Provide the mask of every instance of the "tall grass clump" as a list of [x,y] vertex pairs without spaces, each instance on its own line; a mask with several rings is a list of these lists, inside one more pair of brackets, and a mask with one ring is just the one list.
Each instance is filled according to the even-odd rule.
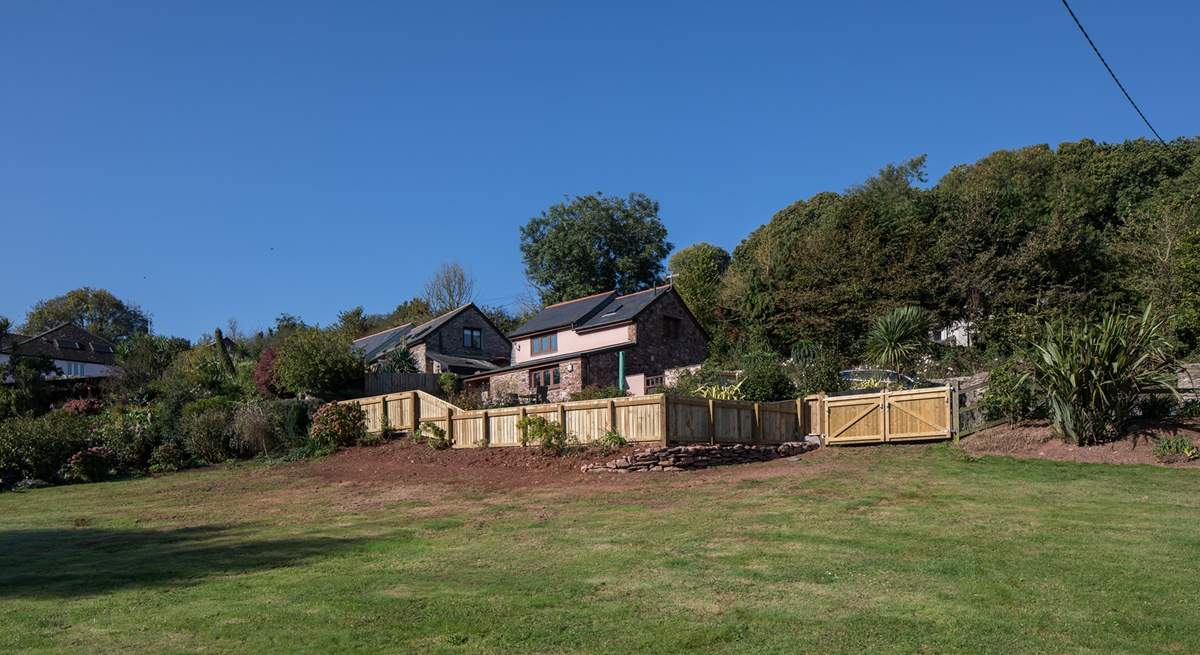
[[1061,321],[1047,325],[1041,343],[1033,343],[1030,354],[1031,376],[1045,394],[1050,418],[1055,431],[1067,441],[1080,445],[1092,444],[1120,437],[1127,429],[1140,395],[1152,393],[1178,393],[1175,387],[1178,366],[1173,358],[1167,338],[1166,320],[1155,318],[1148,307],[1140,317],[1109,312],[1097,322],[1068,325]]

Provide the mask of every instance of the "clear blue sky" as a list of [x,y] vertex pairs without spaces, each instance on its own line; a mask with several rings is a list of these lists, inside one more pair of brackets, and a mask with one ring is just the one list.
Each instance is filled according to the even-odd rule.
[[[931,179],[997,149],[1083,138],[1116,141],[1148,135],[1056,0],[1004,2],[670,3],[583,3],[7,2],[0,8],[0,240],[3,244],[0,313],[20,321],[32,303],[82,285],[104,287],[151,312],[156,332],[193,338],[234,317],[246,331],[267,326],[282,311],[324,324],[352,305],[383,312],[416,293],[438,262],[459,259],[479,280],[479,301],[510,303],[524,288],[517,227],[565,195],[641,191],[660,201],[662,216],[677,247],[704,240],[731,248],[788,203],[823,190],[843,190],[889,163],[927,152]],[[1200,3],[1075,0],[1073,7],[1164,138],[1197,134]]]

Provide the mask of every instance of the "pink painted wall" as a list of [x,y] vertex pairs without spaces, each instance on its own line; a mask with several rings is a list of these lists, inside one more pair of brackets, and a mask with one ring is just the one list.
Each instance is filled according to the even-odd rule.
[[620,344],[633,342],[632,334],[633,330],[631,325],[620,325],[614,327],[583,334],[579,334],[572,330],[562,330],[557,333],[557,351],[550,353],[540,353],[535,357],[531,355],[531,337],[525,337],[513,341],[513,363],[517,364],[546,357],[578,352]]

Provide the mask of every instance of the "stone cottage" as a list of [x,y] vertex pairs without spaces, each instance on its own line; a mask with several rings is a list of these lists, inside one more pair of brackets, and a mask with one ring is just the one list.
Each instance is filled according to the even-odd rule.
[[409,323],[354,340],[354,347],[361,352],[368,366],[374,365],[391,352],[405,344],[409,349],[419,372],[428,373],[453,372],[461,376],[499,368],[509,364],[512,344],[474,303],[469,303],[419,325]]
[[708,337],[673,287],[669,285],[623,295],[607,292],[547,306],[508,336],[512,342],[511,365],[466,377],[466,388],[491,398],[510,396],[560,401],[588,386],[623,386],[630,394],[639,395],[650,392],[661,384],[664,373],[672,369],[699,364],[707,357]]

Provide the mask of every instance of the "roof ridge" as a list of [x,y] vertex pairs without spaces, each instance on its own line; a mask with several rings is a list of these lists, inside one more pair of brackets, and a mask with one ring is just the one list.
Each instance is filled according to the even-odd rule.
[[382,330],[354,339],[355,342],[385,333],[394,330],[407,326],[411,326],[414,322],[410,321],[405,323]]
[[442,313],[421,324],[417,325],[414,329],[414,331],[436,322],[437,321],[453,316],[461,311],[474,304],[473,301]]
[[[41,332],[27,338],[18,345],[22,345],[43,337],[66,326],[73,326],[78,327],[71,321],[66,321],[58,324]],[[80,327],[80,329],[86,332],[88,331]],[[90,336],[91,332],[87,332]]]
[[645,293],[673,287],[670,283],[659,285],[618,296],[617,299],[620,299]]
[[559,302],[544,306],[542,309],[546,309],[589,299],[604,295],[616,293],[616,289],[611,289],[606,291],[592,294],[585,296]]

